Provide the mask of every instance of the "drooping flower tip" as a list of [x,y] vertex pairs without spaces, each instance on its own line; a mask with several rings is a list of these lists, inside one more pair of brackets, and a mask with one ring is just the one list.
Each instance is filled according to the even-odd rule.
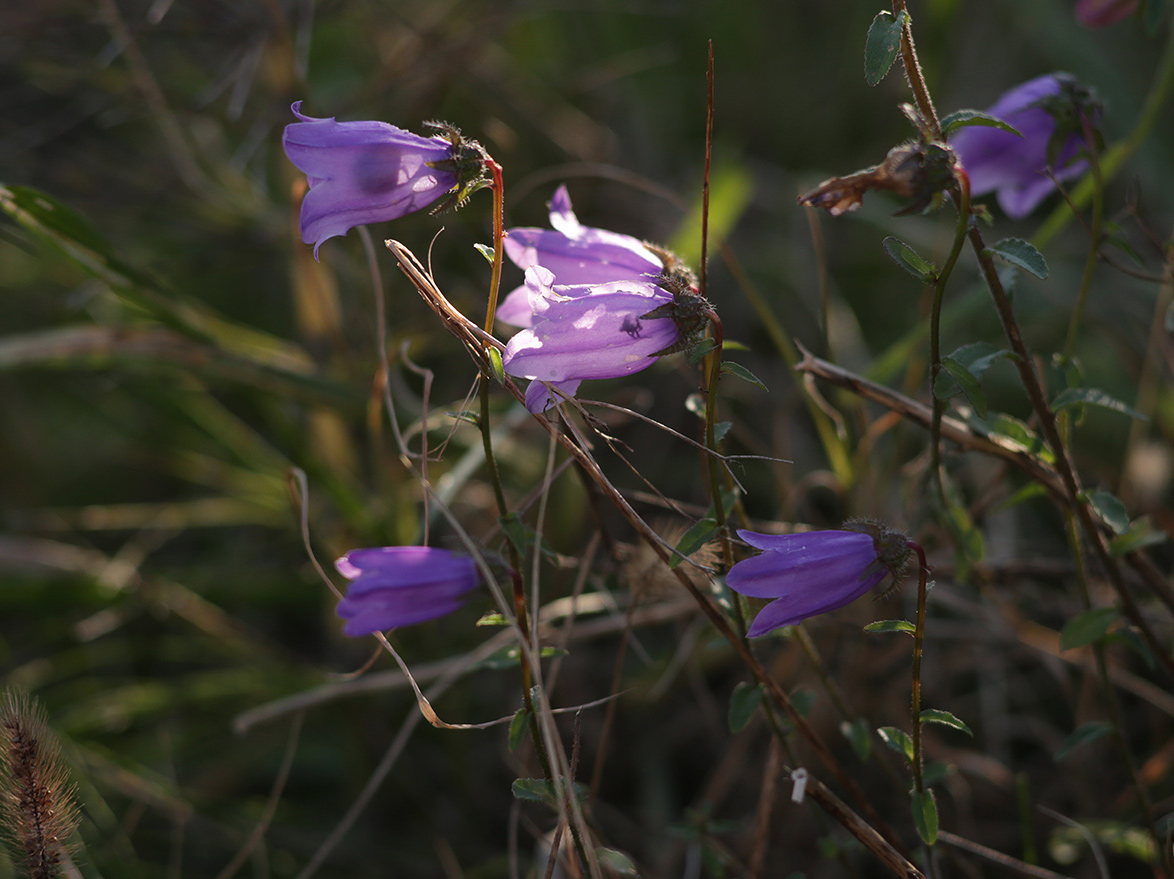
[[910,551],[904,536],[871,523],[850,523],[845,530],[770,535],[744,530],[738,532],[740,538],[763,553],[739,562],[727,572],[726,582],[730,589],[751,597],[774,599],[758,613],[747,634],[757,638],[783,626],[796,624],[807,618],[843,607],[875,587],[888,575],[898,577]]
[[1067,74],[1048,74],[1021,84],[1005,92],[986,112],[1002,120],[1017,130],[1021,136],[997,128],[978,126],[964,127],[951,137],[951,145],[969,175],[972,196],[996,191],[999,204],[1008,216],[1018,219],[1026,216],[1055,189],[1055,182],[1072,179],[1084,173],[1088,162],[1079,156],[1085,145],[1085,131],[1098,122],[1099,109],[1090,91],[1080,86]]
[[438,125],[443,134],[425,138],[380,121],[337,122],[334,118],[313,118],[302,113],[300,100],[291,106],[299,121],[284,128],[283,147],[290,161],[306,174],[309,187],[301,206],[300,229],[303,242],[314,245],[315,258],[323,241],[345,234],[355,226],[395,219],[428,207],[446,196],[462,199],[478,186],[483,173],[480,147],[470,141],[463,141],[455,129]]
[[337,614],[346,621],[343,634],[356,637],[435,619],[458,609],[464,604],[467,594],[478,586],[479,580],[474,559],[445,550],[421,546],[393,546],[352,550],[334,563],[338,572],[351,581],[345,597],[337,606]]
[[699,335],[712,309],[697,292],[693,276],[674,254],[626,235],[581,225],[573,212],[566,186],[559,186],[550,204],[551,230],[523,227],[509,230],[504,249],[514,263],[526,271],[525,282],[506,297],[496,315],[505,323],[524,328],[509,341],[502,360],[507,374],[533,380],[525,395],[528,411],[539,413],[562,399],[541,383],[551,384],[561,393],[573,396],[582,380],[627,376],[651,366],[659,356],[679,350],[683,344]]
[[[550,204],[550,229],[519,227],[508,230],[504,243],[505,253],[515,265],[524,270],[539,265],[553,274],[551,284],[576,288],[577,295],[584,295],[591,285],[623,280],[653,279],[663,271],[664,265],[660,257],[635,237],[581,225],[573,211],[567,188],[563,185],[556,190]],[[506,296],[497,312],[498,319],[513,326],[526,327],[531,326],[532,318],[527,288],[524,283]]]
[[1101,28],[1115,23],[1122,20],[1132,14],[1139,5],[1138,0],[1076,0],[1075,7],[1075,15],[1078,22],[1082,25],[1089,28]]

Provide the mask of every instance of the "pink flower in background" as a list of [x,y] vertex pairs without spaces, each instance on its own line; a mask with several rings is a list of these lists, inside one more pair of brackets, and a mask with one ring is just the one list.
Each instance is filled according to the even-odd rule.
[[1075,15],[1079,23],[1086,27],[1093,28],[1104,27],[1115,23],[1131,15],[1139,5],[1138,0],[1076,0],[1075,7]]

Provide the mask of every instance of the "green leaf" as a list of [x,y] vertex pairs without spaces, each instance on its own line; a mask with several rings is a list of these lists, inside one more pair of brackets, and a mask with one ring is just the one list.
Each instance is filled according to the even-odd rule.
[[1099,390],[1091,388],[1068,388],[1060,393],[1053,401],[1051,405],[1052,410],[1057,413],[1066,408],[1079,405],[1092,405],[1118,412],[1143,421],[1149,421],[1146,416],[1124,403]]
[[1028,241],[1018,238],[1006,238],[987,248],[987,251],[1024,270],[1042,280],[1047,278],[1049,273],[1046,261],[1040,252]]
[[1121,615],[1114,606],[1087,611],[1068,621],[1060,632],[1060,650],[1066,650],[1082,647],[1100,640],[1105,637],[1109,628]]
[[762,684],[753,684],[743,681],[736,686],[731,696],[728,714],[728,725],[731,733],[737,733],[744,729],[750,721],[761,704],[763,699],[764,688]]
[[714,438],[715,442],[721,442],[728,433],[732,426],[732,422],[719,422],[714,425]]
[[496,627],[509,625],[509,621],[498,611],[490,611],[481,616],[475,624],[478,627]]
[[474,248],[492,265],[494,261],[494,251],[493,247],[479,243],[474,243]]
[[1032,482],[1022,487],[1001,503],[994,508],[994,511],[1002,511],[1013,507],[1029,499],[1047,494],[1047,489],[1040,483]]
[[921,839],[928,845],[932,845],[936,842],[939,826],[938,812],[935,797],[932,789],[927,789],[919,793],[914,791],[912,798],[912,811],[914,823]]
[[747,369],[739,364],[728,361],[723,361],[721,368],[722,373],[731,375],[749,382],[759,387],[764,391],[768,390],[764,384],[751,372]]
[[530,717],[529,713],[523,705],[515,714],[510,724],[508,738],[508,747],[511,752],[516,750],[520,744],[527,731]]
[[[515,645],[506,645],[478,662],[474,667],[478,669],[502,670],[519,667],[520,663],[520,649]],[[548,647],[542,647],[539,654],[540,658],[547,658],[568,655],[568,651],[562,648]]]
[[977,376],[972,373],[965,365],[948,356],[942,360],[943,371],[939,372],[934,383],[934,394],[940,399],[946,400],[961,391],[979,416],[985,418],[987,413],[986,400]]
[[1105,722],[1092,722],[1081,725],[1070,735],[1056,752],[1053,759],[1057,762],[1062,761],[1075,750],[1080,747],[1104,736],[1112,731],[1112,726]]
[[608,872],[617,874],[621,876],[639,878],[639,873],[634,863],[629,856],[617,850],[603,847],[597,847],[594,852],[597,860]]
[[864,631],[869,632],[900,632],[912,634],[916,633],[916,628],[914,624],[905,620],[883,620],[873,622],[868,624],[864,627]]
[[900,46],[901,33],[909,17],[907,12],[903,11],[895,18],[891,12],[883,11],[876,15],[869,28],[866,39],[864,72],[866,83],[871,86],[879,84],[894,63]]
[[[523,556],[528,554],[536,541],[537,533],[516,513],[508,513],[499,520],[502,530],[518,552]],[[544,537],[539,548],[544,558],[556,563],[559,555],[549,546]]]
[[1116,534],[1122,534],[1128,529],[1130,522],[1129,514],[1123,503],[1111,492],[1100,490],[1091,490],[1082,493],[1083,498],[1087,500],[1102,521]]
[[[520,778],[514,780],[511,786],[512,793],[515,799],[526,801],[543,803],[557,810],[558,802],[553,784],[546,779],[530,778]],[[586,799],[586,791],[576,782],[572,787],[575,797],[581,802]]]
[[487,351],[494,378],[498,385],[504,386],[505,382],[505,376],[504,367],[501,354],[495,347],[489,346]]
[[872,749],[872,743],[871,732],[867,722],[864,718],[857,718],[852,721],[843,721],[840,725],[840,731],[849,742],[856,756],[862,761],[867,761],[871,755]]
[[[963,367],[976,381],[981,379],[987,370],[999,359],[1017,359],[1013,352],[981,342],[962,346],[943,359],[943,366],[948,361],[956,366],[947,366],[947,372],[939,372],[934,385],[934,394],[940,399],[948,399],[965,390],[965,386],[955,378],[956,367]],[[985,400],[980,416],[985,418]],[[979,407],[971,397],[971,402],[977,411]]]
[[676,548],[678,554],[674,555],[670,563],[670,568],[674,568],[690,555],[695,552],[711,539],[718,532],[719,527],[716,521],[710,518],[703,518],[688,530],[679,542]]
[[887,726],[878,729],[877,733],[885,744],[897,753],[903,755],[912,766],[914,755],[912,741],[909,735],[899,728]]
[[819,699],[815,692],[801,688],[796,688],[790,695],[791,701],[797,712],[803,717],[807,717],[810,711]]
[[703,358],[717,347],[716,341],[711,337],[706,336],[693,345],[688,348],[686,352],[686,358],[691,365],[695,366]]
[[998,128],[1021,137],[1023,136],[1018,130],[1004,121],[987,113],[971,109],[962,109],[949,114],[942,118],[940,122],[943,134],[948,135],[956,129],[969,126],[981,126]]
[[885,251],[894,262],[916,278],[926,283],[933,284],[937,279],[937,269],[935,265],[923,258],[907,244],[893,236],[888,236],[883,240],[882,245]]
[[934,723],[946,726],[963,732],[968,735],[973,736],[972,732],[966,723],[950,712],[939,709],[926,709],[921,712],[920,717],[922,723]]
[[1109,545],[1110,553],[1116,558],[1145,547],[1160,544],[1168,539],[1166,532],[1154,528],[1151,522],[1145,516],[1132,523],[1128,530],[1112,538]]

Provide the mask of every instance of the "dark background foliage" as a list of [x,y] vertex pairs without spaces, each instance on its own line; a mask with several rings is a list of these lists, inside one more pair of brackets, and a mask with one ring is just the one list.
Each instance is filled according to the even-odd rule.
[[[286,476],[294,466],[308,473],[313,544],[323,560],[354,547],[419,541],[421,499],[371,405],[376,359],[371,284],[357,233],[328,242],[317,265],[296,235],[297,174],[279,148],[293,99],[312,115],[386,120],[410,129],[440,117],[481,141],[506,169],[507,224],[545,225],[545,200],[565,180],[583,222],[670,244],[696,264],[704,134],[706,40],[716,51],[713,228],[787,335],[843,365],[926,399],[925,291],[884,256],[879,241],[893,233],[939,261],[953,235],[950,211],[894,220],[898,202],[872,194],[859,212],[834,221],[797,208],[795,196],[827,177],[874,163],[913,132],[896,107],[909,96],[897,70],[872,89],[862,77],[863,39],[877,7],[853,3],[582,2],[53,1],[0,6],[0,179],[36,189],[82,215],[127,284],[119,286],[9,221],[0,226],[0,653],[6,682],[37,694],[62,739],[85,812],[77,863],[83,876],[217,876],[263,820],[269,830],[240,870],[258,876],[297,876],[356,798],[415,706],[383,657],[352,692],[372,645],[342,638],[330,595],[305,558]],[[723,386],[735,451],[791,460],[742,470],[753,518],[835,527],[848,515],[877,515],[923,536],[939,566],[927,654],[926,698],[966,719],[976,736],[932,731],[929,757],[951,767],[941,795],[944,827],[1020,857],[1032,837],[1050,867],[1095,875],[1078,833],[1015,803],[1022,797],[1110,831],[1137,824],[1118,754],[1102,739],[1061,764],[1052,755],[1080,722],[1104,719],[1087,665],[1057,650],[1054,633],[1080,609],[1059,518],[1043,497],[1001,510],[1023,479],[981,459],[954,455],[949,466],[985,541],[980,565],[961,570],[924,506],[925,434],[830,389],[853,451],[851,480],[832,474],[791,375],[729,261],[713,256],[708,289],[742,361],[770,390],[732,381]],[[733,736],[725,723],[730,694],[745,672],[685,603],[661,622],[638,627],[617,677],[624,614],[604,615],[594,631],[570,630],[553,702],[569,706],[621,691],[593,818],[606,840],[633,855],[645,876],[695,875],[693,868],[745,875],[770,738],[762,721]],[[525,866],[550,817],[536,806],[512,812],[511,780],[536,773],[530,753],[508,751],[505,729],[454,733],[419,725],[389,776],[318,875],[505,877],[513,838]],[[919,49],[939,108],[986,107],[1007,87],[1045,72],[1068,69],[1100,90],[1110,142],[1132,130],[1163,47],[1134,21],[1101,32],[1079,29],[1066,2],[934,2],[912,4]],[[1149,423],[1095,411],[1080,426],[1074,448],[1089,483],[1112,490],[1169,531],[1174,411],[1167,365],[1144,365],[1159,287],[1100,266],[1078,348],[1088,384],[1144,409]],[[862,602],[812,628],[834,680],[869,727],[906,724],[909,644],[860,633],[860,624],[909,610]],[[432,440],[446,436],[476,371],[383,255],[392,353],[432,370]],[[1108,207],[1151,274],[1174,217],[1174,115],[1167,113],[1108,190]],[[455,215],[416,215],[372,230],[428,252],[442,288],[477,320],[489,273],[472,244],[491,240],[488,194]],[[636,472],[601,450],[615,483],[637,495],[648,481],[698,515],[707,502],[697,454],[649,425],[614,417]],[[1088,240],[1071,222],[1046,247],[1051,279],[1018,278],[1015,303],[1032,347],[1047,353],[1061,347]],[[881,874],[819,815],[786,806],[783,785],[764,875]],[[1170,696],[1135,653],[1119,662],[1140,684],[1123,692],[1131,748],[1161,796],[1169,794]],[[699,386],[696,370],[676,357],[628,382],[599,383],[595,396],[636,408],[691,436],[700,424],[682,403]],[[496,513],[477,461],[477,434],[459,425],[432,476],[474,536],[490,535]],[[495,633],[473,627],[487,600],[451,618],[395,634],[396,646],[427,679]],[[516,669],[481,669],[459,679],[436,704],[448,721],[481,721],[513,713],[519,701]],[[811,714],[884,814],[909,835],[904,780],[852,755],[826,693]],[[1001,339],[997,319],[968,262],[949,289],[944,347]],[[581,556],[594,523],[583,485],[566,476],[552,490],[546,532],[559,553]],[[499,449],[512,499],[523,499],[542,476],[546,440],[501,403],[509,438]],[[628,553],[628,563],[601,564],[589,587],[667,606],[680,599]],[[793,642],[765,647],[784,686],[816,693],[820,682]],[[1028,416],[1012,368],[1000,363],[986,381],[992,408]],[[591,780],[603,740],[603,708],[582,716],[582,779]],[[409,425],[424,411],[420,377],[397,368],[394,387]],[[250,723],[248,712],[306,692],[323,700]],[[1016,224],[996,213],[998,235],[1033,236],[1047,211]],[[544,574],[548,601],[570,593],[574,569]],[[296,748],[281,797],[267,805],[290,741]],[[1149,874],[1137,860],[1114,854],[1114,876]],[[605,512],[609,537],[623,544],[632,536]],[[1061,842],[1076,851],[1074,865],[1060,866]]]

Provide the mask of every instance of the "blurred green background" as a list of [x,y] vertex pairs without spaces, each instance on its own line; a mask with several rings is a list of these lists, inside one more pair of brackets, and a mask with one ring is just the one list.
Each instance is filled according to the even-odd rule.
[[[924,527],[918,476],[926,437],[909,426],[875,428],[878,411],[827,391],[846,419],[852,476],[832,475],[789,371],[716,244],[724,241],[787,334],[823,356],[925,399],[924,291],[885,257],[879,241],[892,233],[940,261],[953,233],[949,212],[894,220],[895,201],[872,194],[859,212],[834,221],[797,208],[795,196],[827,177],[875,163],[912,131],[896,107],[909,97],[899,70],[871,89],[862,77],[863,38],[879,5],[783,2],[398,2],[53,0],[0,7],[0,181],[9,186],[0,236],[0,654],[5,681],[37,694],[63,740],[85,810],[78,866],[84,876],[219,876],[263,820],[268,829],[239,874],[297,876],[357,797],[415,705],[380,657],[369,692],[349,689],[372,646],[342,638],[331,598],[304,555],[287,478],[291,466],[308,474],[313,545],[324,561],[355,547],[419,541],[419,488],[401,466],[372,399],[377,364],[371,283],[357,232],[325,244],[319,265],[296,235],[297,175],[279,147],[294,99],[312,116],[385,120],[409,129],[444,118],[482,142],[505,169],[507,225],[546,225],[545,200],[565,181],[582,222],[674,245],[696,265],[704,133],[706,41],[713,40],[716,71],[710,294],[746,364],[771,390],[727,382],[732,451],[788,458],[794,464],[745,466],[752,516],[832,527],[854,513]],[[686,608],[640,631],[627,663],[595,820],[651,876],[672,876],[730,850],[733,876],[751,833],[767,740],[762,727],[731,738],[723,718],[739,667]],[[1088,818],[1121,817],[1091,768],[1086,781],[1058,777],[1048,754],[1080,718],[1080,684],[1024,647],[1001,613],[963,634],[979,590],[960,583],[963,606],[945,610],[930,691],[977,729],[974,742],[944,736],[938,758],[1001,777],[951,801],[950,826],[1019,853],[1008,778],[1023,772],[1043,801]],[[318,876],[508,876],[511,837],[524,866],[548,823],[541,809],[511,812],[510,780],[535,771],[507,749],[505,730],[444,732],[423,726]],[[1014,83],[1066,69],[1100,90],[1110,142],[1132,130],[1164,46],[1133,20],[1099,32],[1078,28],[1069,3],[941,0],[911,4],[919,49],[940,110],[986,106]],[[1144,408],[1149,424],[1094,412],[1081,427],[1075,451],[1091,482],[1114,490],[1169,530],[1174,409],[1167,365],[1151,363],[1147,398],[1137,400],[1159,287],[1100,267],[1079,348],[1089,384]],[[428,403],[433,443],[447,435],[476,373],[383,253],[392,353],[436,372]],[[1174,114],[1167,113],[1108,191],[1108,209],[1152,275],[1174,218]],[[986,462],[953,461],[994,565],[1064,557],[1059,519],[1042,500],[999,514],[992,507],[1022,483]],[[472,244],[491,240],[488,193],[455,215],[410,217],[371,230],[426,254],[437,227],[432,263],[445,294],[479,321],[489,272]],[[907,709],[907,646],[860,640],[857,628],[829,625],[820,636],[843,686],[873,725],[900,723]],[[1015,300],[1031,345],[1044,353],[1060,348],[1088,240],[1071,222],[1047,246],[1051,279],[1019,278]],[[696,453],[649,426],[616,419],[634,468],[668,496],[702,508],[707,503]],[[699,386],[695,369],[674,357],[632,383],[599,383],[592,395],[636,408],[691,436],[699,424],[682,403]],[[472,429],[458,426],[433,476],[473,535],[488,535],[495,517]],[[595,634],[572,640],[553,701],[565,706],[611,694],[623,614]],[[488,601],[394,637],[410,664],[439,672],[496,631],[473,628]],[[513,713],[518,701],[517,669],[482,669],[458,680],[436,705],[448,721],[482,721]],[[974,340],[1002,344],[996,319],[965,257],[948,294],[945,351]],[[813,842],[830,828],[806,816],[778,826],[766,875],[843,875]],[[502,462],[512,499],[523,499],[541,477],[546,442],[502,401]],[[582,486],[566,476],[552,494],[547,532],[559,553],[580,555],[593,524]],[[1031,620],[1056,629],[1078,606],[1070,588],[1043,573],[1005,596]],[[644,575],[606,564],[591,585],[668,601]],[[409,431],[425,407],[420,376],[398,367],[392,383]],[[987,384],[993,406],[1026,417],[1012,368],[999,365]],[[239,728],[245,713],[304,692],[323,694],[296,722],[293,709]],[[1169,738],[1169,715],[1137,731],[1139,754]],[[881,773],[860,770],[879,803],[904,797]],[[996,234],[1032,237],[1046,210],[1019,224],[998,216]],[[791,649],[778,655],[788,687],[811,678]],[[616,458],[600,455],[621,488],[648,488]],[[549,599],[569,593],[575,571],[550,571]],[[291,740],[293,761],[271,814],[267,805]],[[598,740],[600,710],[583,720],[585,742]],[[899,612],[863,607],[860,621]],[[616,541],[631,536],[605,515]]]

